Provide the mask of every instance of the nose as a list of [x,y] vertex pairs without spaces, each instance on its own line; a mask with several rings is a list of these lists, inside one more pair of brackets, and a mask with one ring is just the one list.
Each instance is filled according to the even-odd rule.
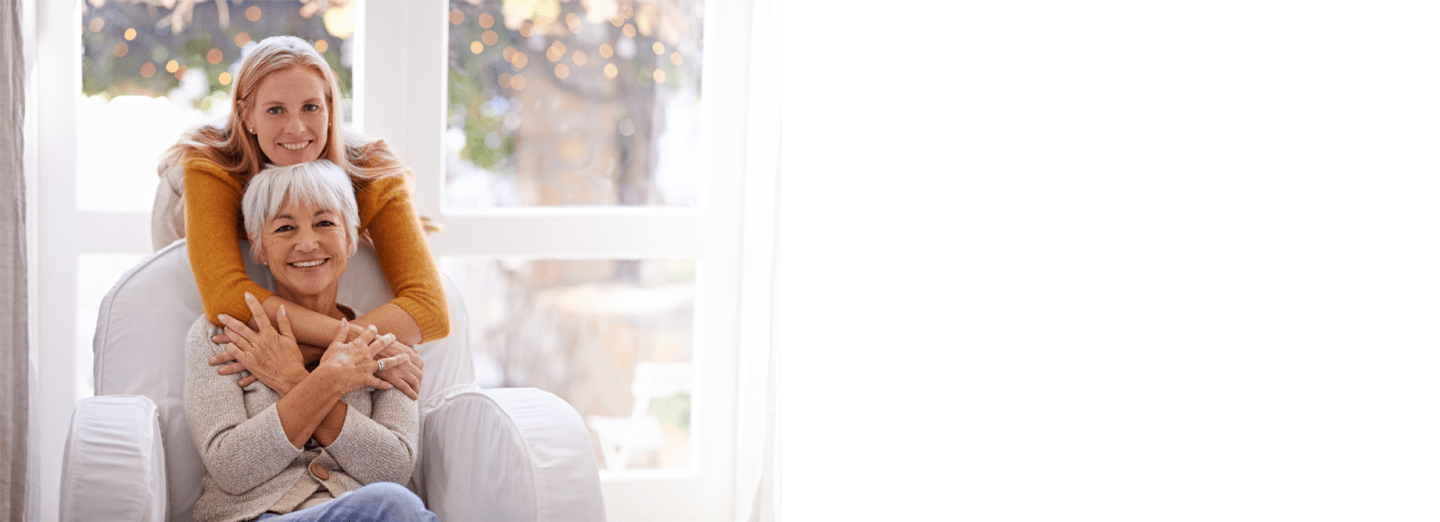
[[312,228],[308,227],[300,227],[296,236],[295,247],[296,252],[305,253],[312,252],[318,249],[318,236]]
[[292,113],[286,120],[283,129],[286,134],[303,134],[306,128],[302,118]]

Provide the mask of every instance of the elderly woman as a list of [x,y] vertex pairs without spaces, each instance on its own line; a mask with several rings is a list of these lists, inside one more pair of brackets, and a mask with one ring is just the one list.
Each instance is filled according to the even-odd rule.
[[[407,361],[407,353],[376,359],[376,355],[393,341],[393,334],[379,335],[372,325],[353,338],[348,335],[355,312],[337,302],[339,280],[357,246],[357,206],[350,179],[344,170],[326,160],[265,169],[249,181],[241,207],[254,258],[269,269],[275,282],[275,296],[340,322],[327,348],[304,346],[297,342],[286,308],[280,308],[273,328],[257,298],[246,292],[245,299],[259,325],[256,330],[228,315],[221,316],[231,342],[222,346],[212,340],[222,330],[201,316],[188,334],[185,404],[191,434],[205,465],[203,492],[193,511],[197,521],[277,520],[282,521],[338,520],[357,521],[437,520],[405,486],[414,467],[418,423],[416,402],[374,373]],[[217,374],[208,361],[222,352],[239,361],[257,381],[240,387],[241,373]]]

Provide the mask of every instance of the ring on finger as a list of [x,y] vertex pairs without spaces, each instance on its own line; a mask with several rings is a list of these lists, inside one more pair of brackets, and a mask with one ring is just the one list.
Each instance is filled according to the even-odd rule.
[[378,361],[378,370],[380,371],[384,371],[386,367],[386,360],[382,359]]

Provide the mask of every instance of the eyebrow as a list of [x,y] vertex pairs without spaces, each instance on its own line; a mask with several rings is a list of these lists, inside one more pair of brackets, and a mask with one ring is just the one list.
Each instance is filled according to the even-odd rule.
[[[287,219],[294,220],[295,218],[289,214],[279,214],[271,218],[272,220],[279,219]],[[326,209],[322,209],[315,212],[315,214],[311,217],[316,217],[320,216],[324,214],[332,214],[336,212]]]
[[[318,104],[322,103],[322,98],[317,97],[313,97],[308,99],[303,100],[299,103],[300,105],[309,104]],[[270,99],[272,100],[262,100],[261,105],[264,106],[286,105],[283,101]]]

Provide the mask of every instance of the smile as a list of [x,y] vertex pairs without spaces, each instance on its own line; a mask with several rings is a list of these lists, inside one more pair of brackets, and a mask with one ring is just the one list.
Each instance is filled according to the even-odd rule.
[[291,266],[298,268],[307,268],[319,266],[325,264],[329,259],[322,259],[320,260],[302,262],[290,263]]
[[306,141],[292,144],[280,143],[279,145],[287,149],[292,150],[299,150],[304,148],[309,145],[312,141]]

